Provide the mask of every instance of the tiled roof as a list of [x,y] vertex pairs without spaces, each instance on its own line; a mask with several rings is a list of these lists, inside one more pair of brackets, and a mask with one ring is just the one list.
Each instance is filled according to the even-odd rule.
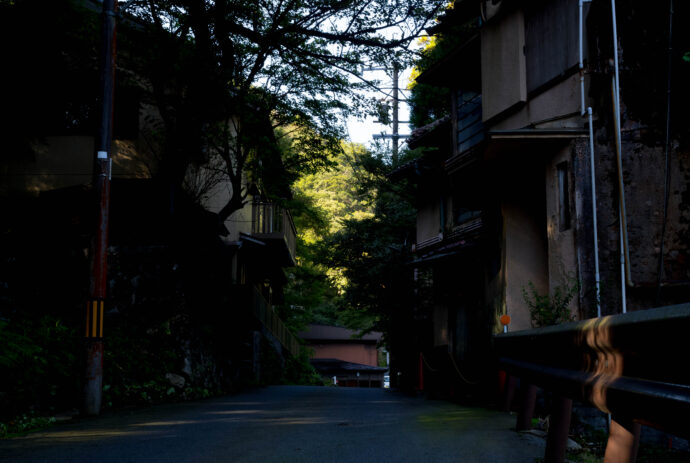
[[310,362],[316,370],[323,374],[331,374],[339,372],[358,372],[356,371],[371,373],[383,373],[389,369],[386,367],[379,367],[355,363],[348,362],[338,359],[333,359],[330,358],[326,359],[311,359]]
[[370,332],[360,337],[359,332],[345,328],[333,326],[321,325],[314,324],[309,326],[309,330],[299,333],[299,337],[306,340],[336,340],[351,341],[355,342],[360,341],[376,342],[380,341],[382,337],[382,333],[378,332]]

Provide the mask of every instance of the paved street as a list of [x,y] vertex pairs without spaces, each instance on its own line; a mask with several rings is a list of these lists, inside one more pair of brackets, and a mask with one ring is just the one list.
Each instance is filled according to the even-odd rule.
[[480,462],[534,462],[534,458],[543,456],[543,448],[511,430],[515,418],[505,414],[481,409],[465,408],[445,402],[406,397],[389,390],[317,387],[276,386],[238,395],[198,402],[162,406],[114,414],[55,426],[46,431],[0,442],[0,461],[17,463],[32,462],[94,462],[105,463],[148,462]]

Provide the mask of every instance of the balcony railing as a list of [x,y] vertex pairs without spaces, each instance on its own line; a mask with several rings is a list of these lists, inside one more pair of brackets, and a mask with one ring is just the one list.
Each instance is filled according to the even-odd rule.
[[256,288],[251,287],[251,308],[254,316],[280,343],[291,355],[297,357],[300,352],[300,345],[297,339],[287,328],[270,305]]
[[262,240],[279,241],[283,241],[288,255],[293,264],[295,263],[296,249],[296,231],[292,217],[288,210],[272,202],[268,202],[254,201],[252,209],[252,235]]
[[481,216],[476,216],[468,219],[459,224],[454,225],[453,227],[438,235],[416,243],[415,250],[419,252],[437,245],[447,244],[461,241],[474,242],[478,240],[482,230],[482,220]]

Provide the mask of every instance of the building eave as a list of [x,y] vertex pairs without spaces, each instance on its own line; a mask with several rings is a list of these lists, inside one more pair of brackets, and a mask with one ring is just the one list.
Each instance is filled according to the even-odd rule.
[[543,140],[570,139],[587,136],[588,134],[587,130],[578,128],[541,129],[522,128],[524,129],[496,130],[487,131],[487,134],[490,140]]

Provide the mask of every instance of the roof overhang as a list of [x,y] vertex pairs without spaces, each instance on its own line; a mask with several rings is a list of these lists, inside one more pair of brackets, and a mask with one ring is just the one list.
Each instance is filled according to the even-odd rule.
[[248,253],[253,253],[261,261],[266,263],[275,264],[281,267],[291,267],[296,264],[292,257],[282,233],[266,234],[262,234],[258,236],[240,232],[240,241],[244,244],[243,248],[243,252]]
[[566,145],[576,138],[586,137],[588,134],[587,130],[578,128],[540,129],[534,129],[525,128],[521,129],[501,130],[495,130],[487,132],[487,138],[485,154],[485,159],[489,159],[509,153],[529,149],[535,149],[541,151],[547,150],[561,146]]
[[412,135],[408,141],[408,145],[410,149],[422,147],[438,148],[444,151],[452,147],[452,126],[450,116],[446,116],[413,131]]
[[420,267],[426,265],[431,265],[438,262],[448,260],[456,257],[459,255],[459,251],[451,251],[453,252],[438,253],[434,253],[412,260],[407,264],[414,267]]
[[522,128],[524,129],[496,130],[492,130],[487,133],[491,140],[513,140],[517,139],[524,140],[543,140],[570,139],[587,136],[588,132],[584,129],[576,128],[538,129]]

